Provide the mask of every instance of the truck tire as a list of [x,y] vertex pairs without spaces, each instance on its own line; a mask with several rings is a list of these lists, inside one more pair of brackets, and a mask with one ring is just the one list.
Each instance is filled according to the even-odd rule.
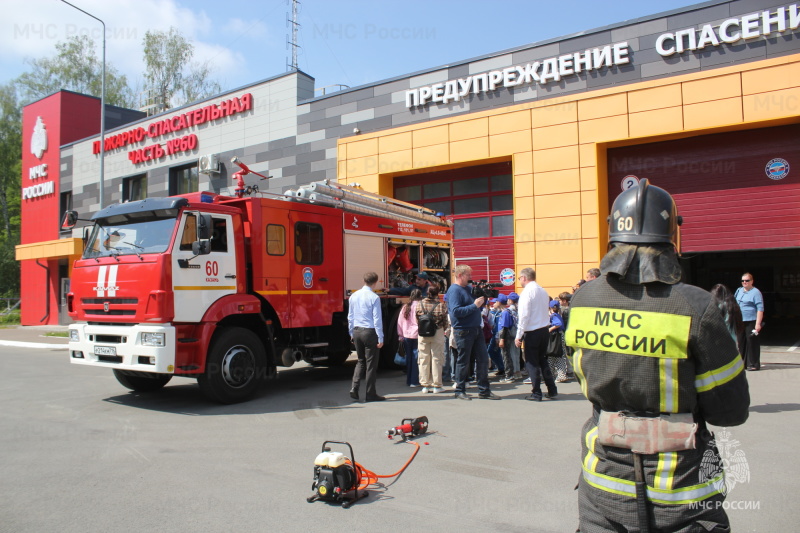
[[150,392],[158,390],[164,387],[172,378],[172,374],[166,374],[119,370],[115,369],[113,372],[115,377],[121,385],[129,389],[139,392]]
[[198,383],[203,394],[211,400],[226,404],[237,403],[251,399],[267,376],[267,361],[264,347],[257,335],[250,330],[238,327],[223,328],[215,335],[208,353],[205,372],[198,377]]
[[400,368],[394,362],[394,358],[398,350],[399,342],[397,331],[397,323],[402,306],[394,309],[389,308],[388,318],[384,326],[384,345],[380,350],[379,368],[384,369],[396,369]]

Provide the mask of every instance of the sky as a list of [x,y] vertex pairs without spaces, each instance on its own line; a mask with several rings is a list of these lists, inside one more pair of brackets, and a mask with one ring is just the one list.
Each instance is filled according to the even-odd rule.
[[[298,67],[316,79],[316,89],[341,84],[354,87],[552,38],[569,35],[697,3],[693,1],[673,0],[666,1],[618,0],[611,2],[583,0],[507,0],[499,3],[482,0],[370,0],[300,0],[298,20]],[[133,87],[143,87],[142,41],[147,30],[164,30],[174,25],[195,45],[195,62],[210,62],[214,76],[226,91],[286,72],[291,55],[287,45],[292,0],[69,0],[106,23],[106,61],[127,77]],[[55,55],[55,45],[73,35],[87,34],[95,39],[101,57],[102,30],[100,23],[59,0],[2,0],[3,16],[0,22],[0,83],[7,83],[29,69],[28,60]]]

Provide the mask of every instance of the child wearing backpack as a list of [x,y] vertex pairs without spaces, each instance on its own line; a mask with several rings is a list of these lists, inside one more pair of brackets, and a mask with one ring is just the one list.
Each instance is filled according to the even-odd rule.
[[517,333],[517,327],[518,317],[516,305],[519,299],[517,293],[512,292],[508,297],[508,306],[503,311],[499,320],[499,345],[503,358],[506,377],[502,382],[507,383],[511,383],[522,377],[520,373],[520,350],[516,346],[514,340]]
[[447,325],[447,308],[445,303],[439,300],[439,286],[432,285],[428,288],[427,297],[418,303],[416,310],[418,337],[418,351],[419,383],[423,387],[421,393],[439,393],[443,391],[442,378],[442,371],[444,363],[444,331]]

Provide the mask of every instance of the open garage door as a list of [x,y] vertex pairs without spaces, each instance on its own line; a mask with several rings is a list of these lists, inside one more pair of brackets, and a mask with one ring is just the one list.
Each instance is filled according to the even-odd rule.
[[473,267],[473,279],[499,283],[501,271],[507,268],[514,269],[513,206],[511,168],[510,161],[463,168],[404,176],[395,178],[394,187],[395,198],[427,207],[449,216],[454,221],[454,258],[456,264],[468,264]]

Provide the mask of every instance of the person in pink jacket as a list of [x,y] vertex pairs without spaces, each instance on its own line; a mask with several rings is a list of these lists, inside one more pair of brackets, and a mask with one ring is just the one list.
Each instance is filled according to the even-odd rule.
[[418,303],[422,298],[422,292],[418,289],[414,289],[409,296],[409,300],[401,309],[397,323],[397,329],[399,340],[403,342],[406,356],[406,365],[407,383],[409,387],[419,387],[418,350],[418,330],[416,314],[416,310]]

